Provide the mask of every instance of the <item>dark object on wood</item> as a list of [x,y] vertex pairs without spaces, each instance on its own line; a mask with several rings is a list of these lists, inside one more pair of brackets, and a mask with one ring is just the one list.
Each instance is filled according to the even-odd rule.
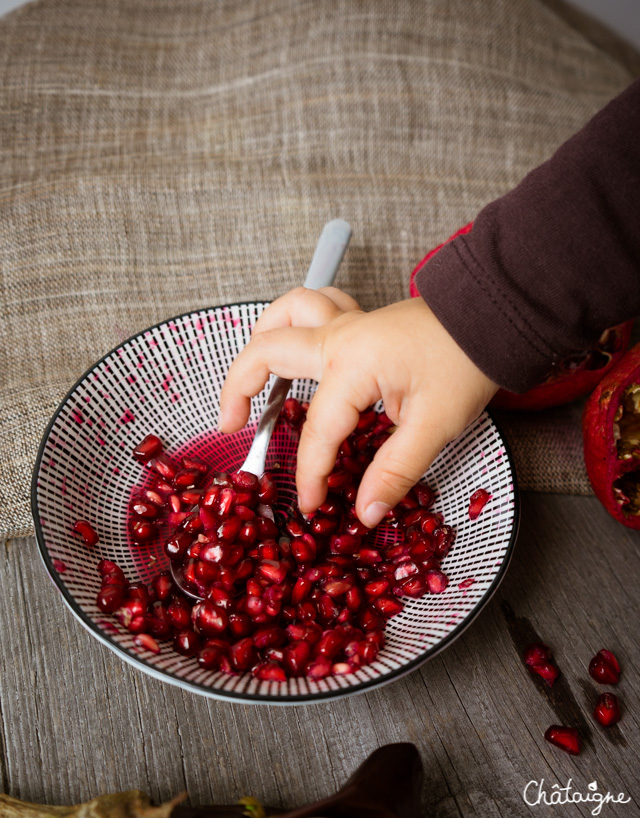
[[[280,816],[290,818],[421,818],[421,793],[423,778],[423,767],[417,748],[412,743],[397,743],[383,746],[370,755],[335,795],[321,801],[290,811],[265,809],[267,816]],[[212,807],[177,807],[172,814],[172,818],[231,818],[248,814],[242,806],[226,807]]]

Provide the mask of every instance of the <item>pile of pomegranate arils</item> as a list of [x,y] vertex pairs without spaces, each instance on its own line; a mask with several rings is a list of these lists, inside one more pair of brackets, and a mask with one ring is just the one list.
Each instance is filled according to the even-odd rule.
[[[331,675],[347,674],[374,661],[385,642],[384,623],[403,609],[402,596],[416,598],[445,591],[449,580],[439,567],[452,546],[454,532],[433,509],[434,493],[424,482],[416,485],[382,521],[396,526],[396,541],[379,549],[371,544],[370,531],[357,519],[354,506],[359,480],[376,452],[395,429],[386,414],[371,409],[362,413],[356,430],[341,444],[335,466],[328,479],[328,498],[313,515],[304,515],[294,506],[283,515],[276,512],[277,486],[269,472],[259,479],[249,472],[214,473],[198,457],[183,457],[178,465],[165,454],[159,437],[148,435],[133,451],[134,457],[155,473],[152,485],[135,490],[129,505],[129,528],[133,541],[142,546],[157,539],[162,525],[171,530],[163,548],[171,560],[180,563],[185,584],[204,601],[191,600],[175,585],[169,572],[159,573],[149,585],[128,582],[121,568],[107,559],[98,565],[103,584],[96,601],[102,613],[112,613],[133,634],[137,645],[158,654],[158,640],[172,640],[174,650],[185,656],[196,656],[200,667],[232,673],[251,671],[257,679],[280,681],[301,675],[316,681]],[[306,417],[306,405],[289,397],[281,416],[297,435]],[[77,528],[88,543],[92,536]]]

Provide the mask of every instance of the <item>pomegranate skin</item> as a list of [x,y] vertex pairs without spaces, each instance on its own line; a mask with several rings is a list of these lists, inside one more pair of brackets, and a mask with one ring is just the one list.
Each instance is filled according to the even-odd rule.
[[640,380],[640,344],[637,344],[623,356],[617,364],[599,383],[585,405],[582,421],[584,457],[587,473],[595,494],[609,514],[624,525],[633,529],[640,529],[640,514],[634,515],[626,512],[615,496],[614,487],[616,479],[631,471],[640,464],[636,459],[624,460],[618,457],[616,442],[614,438],[614,417],[627,387]]
[[[524,411],[535,411],[570,402],[594,389],[601,379],[612,369],[625,353],[629,345],[633,319],[608,330],[617,334],[616,347],[613,352],[607,351],[611,358],[606,365],[596,369],[585,369],[578,367],[574,369],[566,369],[561,366],[545,382],[522,394],[513,393],[501,388],[489,404],[491,408]],[[417,298],[420,294],[415,284],[415,276],[429,260],[443,247],[457,237],[470,232],[473,226],[473,221],[452,234],[447,240],[430,251],[419,263],[413,271],[410,278],[410,295]]]
[[489,404],[492,408],[523,411],[536,411],[571,402],[593,390],[598,384],[615,366],[623,357],[629,345],[633,321],[628,321],[610,329],[609,332],[615,332],[618,338],[616,351],[609,353],[610,359],[606,365],[596,369],[564,369],[560,367],[558,372],[549,377],[546,381],[522,394],[513,393],[503,389],[498,391]]

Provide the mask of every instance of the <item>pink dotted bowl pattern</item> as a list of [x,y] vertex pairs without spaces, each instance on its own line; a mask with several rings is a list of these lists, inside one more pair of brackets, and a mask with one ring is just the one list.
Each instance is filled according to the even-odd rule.
[[[198,453],[214,468],[236,468],[245,458],[266,394],[254,399],[249,427],[235,435],[217,439],[219,391],[231,362],[249,339],[251,329],[267,303],[244,303],[187,314],[146,330],[109,353],[81,378],[59,407],[44,436],[34,471],[32,506],[38,542],[45,566],[72,612],[93,635],[127,661],[152,676],[213,698],[280,704],[302,703],[336,698],[382,685],[407,673],[444,648],[469,624],[494,592],[506,569],[515,542],[518,514],[513,464],[491,415],[485,413],[442,452],[425,477],[437,493],[435,507],[457,531],[455,543],[443,566],[451,581],[445,593],[406,601],[405,610],[386,625],[387,643],[376,662],[348,675],[312,682],[300,677],[283,683],[257,681],[249,673],[235,676],[200,669],[195,659],[178,656],[165,641],[158,656],[136,646],[131,635],[113,617],[102,614],[94,602],[101,583],[96,567],[101,557],[117,561],[131,581],[148,580],[168,564],[159,543],[143,547],[130,545],[126,524],[127,502],[133,487],[143,483],[148,472],[131,455],[132,447],[151,431],[163,440],[167,454]],[[295,440],[280,426],[272,441],[267,468],[281,467],[284,493],[290,497],[290,476],[295,470]],[[100,543],[90,550],[71,529],[77,519],[89,519],[99,533]],[[477,521],[470,521],[467,512],[470,495],[482,486],[492,497]],[[310,400],[316,385],[309,381],[295,381],[291,393],[302,400]],[[394,531],[388,529],[376,537],[388,541]]]

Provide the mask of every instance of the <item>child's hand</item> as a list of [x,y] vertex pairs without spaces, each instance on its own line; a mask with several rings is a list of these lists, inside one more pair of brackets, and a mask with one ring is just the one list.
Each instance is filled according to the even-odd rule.
[[381,447],[362,478],[355,508],[361,522],[373,527],[419,479],[442,448],[478,416],[497,389],[457,345],[421,298],[406,300],[365,314],[350,296],[333,287],[313,291],[300,287],[281,297],[266,309],[254,328],[252,339],[230,368],[221,396],[221,431],[229,433],[242,428],[249,416],[250,398],[262,390],[270,373],[286,378],[312,378],[319,382],[302,429],[298,452],[297,485],[300,509],[309,514],[324,501],[327,491],[326,479],[334,467],[339,445],[355,428],[360,412],[382,398],[387,415],[399,427]]

